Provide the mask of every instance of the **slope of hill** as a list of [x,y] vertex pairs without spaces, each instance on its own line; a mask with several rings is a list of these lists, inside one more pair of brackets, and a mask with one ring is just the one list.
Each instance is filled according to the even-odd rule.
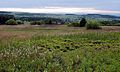
[[53,14],[39,13],[31,13],[17,12],[7,12],[1,11],[0,14],[6,14],[10,15],[8,14],[13,15],[17,18],[25,17],[28,18],[26,17],[39,18],[47,18],[45,17],[50,18],[54,18],[61,19],[61,20],[69,22],[70,20],[70,22],[73,21],[78,21],[82,18],[85,17],[86,19],[90,19],[103,20],[120,20],[120,16],[107,15],[95,14],[86,14],[82,15],[78,14]]

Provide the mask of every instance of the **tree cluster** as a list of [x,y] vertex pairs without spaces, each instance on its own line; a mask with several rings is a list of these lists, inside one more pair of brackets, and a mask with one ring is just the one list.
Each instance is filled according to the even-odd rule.
[[5,14],[4,16],[4,14],[0,14],[0,24],[5,24],[6,21],[10,19],[15,19],[15,17],[13,15],[9,15]]

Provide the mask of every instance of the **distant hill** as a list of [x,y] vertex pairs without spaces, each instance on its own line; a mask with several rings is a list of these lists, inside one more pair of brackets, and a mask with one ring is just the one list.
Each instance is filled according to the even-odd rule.
[[8,14],[13,12],[10,12],[0,11],[0,14],[8,13]]
[[46,17],[50,18],[54,18],[61,19],[64,21],[70,22],[69,21],[71,22],[72,21],[78,21],[82,18],[85,17],[83,18],[90,19],[103,20],[120,20],[120,16],[109,15],[95,14],[86,14],[82,15],[78,14],[53,14],[39,13],[32,13],[18,12],[10,12],[0,11],[0,14],[4,14],[13,15],[17,18],[24,18],[22,17],[27,18],[27,17],[38,18],[48,18]]
[[119,16],[107,15],[95,14],[86,14],[88,15],[83,15],[84,17],[93,19],[106,20],[120,20],[120,17]]

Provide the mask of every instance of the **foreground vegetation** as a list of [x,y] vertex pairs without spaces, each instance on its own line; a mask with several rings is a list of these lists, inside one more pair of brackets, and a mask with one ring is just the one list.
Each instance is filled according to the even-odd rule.
[[119,32],[115,32],[95,31],[82,31],[76,28],[72,28],[68,29],[67,27],[63,28],[54,29],[52,28],[32,28],[31,30],[31,26],[29,31],[29,28],[21,29],[5,29],[0,30],[0,31],[5,32],[9,32],[13,33],[24,32],[30,34],[28,33],[35,32],[40,32],[35,34],[29,38],[23,39],[25,40],[15,37],[11,36],[11,35],[6,38],[7,37],[0,38],[0,72],[120,72],[120,34]]

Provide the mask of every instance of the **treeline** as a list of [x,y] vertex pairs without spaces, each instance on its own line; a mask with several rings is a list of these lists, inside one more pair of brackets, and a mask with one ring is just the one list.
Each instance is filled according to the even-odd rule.
[[35,25],[48,24],[64,24],[64,21],[61,19],[56,18],[44,17],[19,17],[21,18],[16,18],[23,21],[27,21],[30,22],[31,25]]
[[83,18],[78,22],[67,23],[68,26],[77,27],[86,27],[86,29],[101,29],[100,24],[101,23],[95,20],[87,20],[84,18]]
[[[13,15],[4,14],[0,14],[0,25],[13,25],[24,24],[24,22],[28,22],[32,25],[36,25],[47,24],[53,25],[51,24],[67,24],[69,26],[80,27],[80,25],[82,22],[81,23],[79,22],[72,21],[72,22],[68,20],[64,20],[59,18],[43,17],[16,17]],[[93,20],[97,25],[98,23],[102,26],[120,26],[120,20],[108,20],[104,21],[104,20],[101,21],[93,19]],[[85,21],[90,22],[90,20],[89,19],[81,18],[80,19],[81,21]]]
[[48,24],[64,24],[64,21],[60,19],[56,18],[44,17],[14,17],[14,15],[12,15],[2,14],[4,15],[0,14],[0,25],[6,25],[4,24],[11,25],[24,24],[24,22],[27,22],[25,21],[30,22],[31,25],[35,25]]
[[0,14],[0,24],[5,24],[6,21],[10,19],[14,19],[16,18],[12,15],[2,14]]
[[49,20],[62,22],[62,20],[60,19],[47,17],[18,17],[17,19],[24,21],[41,21],[41,20],[45,21]]
[[120,26],[120,20],[113,20],[109,21],[100,21],[100,23],[104,26]]
[[98,21],[100,20],[90,19],[91,20],[83,18],[81,19],[79,20],[81,21],[75,22],[71,22],[65,23],[66,25],[74,27],[86,27],[88,29],[101,29],[101,26],[120,26],[120,20],[116,20],[106,21]]
[[[98,23],[102,26],[120,26],[120,20],[109,20],[103,21],[105,20],[99,21],[101,20],[89,19],[91,20],[87,19],[86,20],[87,22],[92,21],[96,21],[94,22]],[[78,20],[77,22],[69,22],[67,24],[69,23],[69,26],[79,27],[80,24]],[[82,19],[83,19],[83,18],[82,17]]]

